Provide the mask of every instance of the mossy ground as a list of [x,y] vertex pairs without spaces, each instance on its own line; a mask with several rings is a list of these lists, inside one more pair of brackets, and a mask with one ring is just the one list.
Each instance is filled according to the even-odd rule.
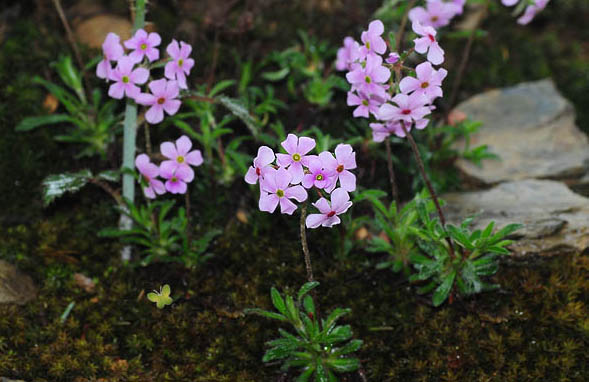
[[[201,267],[190,270],[171,264],[155,264],[145,268],[122,267],[118,259],[119,244],[96,237],[97,228],[114,225],[117,217],[108,198],[91,188],[75,196],[67,197],[48,209],[41,210],[39,182],[48,173],[84,167],[85,163],[71,159],[74,150],[53,141],[50,127],[27,135],[13,132],[14,125],[24,116],[39,114],[44,92],[27,84],[31,74],[47,74],[47,64],[68,47],[62,36],[46,30],[61,30],[56,19],[29,14],[13,24],[0,51],[1,100],[0,115],[2,175],[1,200],[0,256],[32,276],[40,289],[37,299],[24,306],[0,305],[0,375],[30,381],[205,381],[290,381],[273,365],[261,364],[265,341],[275,338],[279,325],[259,317],[242,315],[242,310],[249,307],[270,308],[269,287],[294,292],[306,278],[298,240],[298,218],[263,214],[255,209],[255,197],[239,179],[230,187],[218,185],[214,201],[203,187],[194,187],[192,203],[196,221],[226,229],[210,248],[215,256]],[[309,233],[316,278],[322,282],[317,294],[323,313],[337,307],[352,307],[352,314],[345,320],[365,343],[359,355],[369,381],[586,381],[589,377],[589,254],[564,255],[531,263],[505,261],[495,281],[502,285],[501,290],[433,309],[402,276],[374,269],[377,257],[359,251],[344,259],[335,257],[337,233],[323,229]],[[585,20],[588,11],[584,0],[551,7],[532,27],[518,27],[506,12],[486,21],[490,36],[476,44],[461,98],[484,89],[553,75],[561,91],[577,105],[579,127],[589,131],[588,93],[589,83]],[[251,42],[262,54],[291,45],[296,28],[308,29],[336,45],[347,34],[356,34],[366,24],[371,10],[380,2],[316,2],[308,0],[282,7],[261,8],[261,24],[238,38]],[[175,304],[160,311],[145,298],[145,293],[165,283],[171,284]],[[77,271],[96,280],[95,293],[84,292],[72,278]],[[321,116],[325,129],[350,113],[340,106]],[[152,12],[165,29],[174,19],[173,10],[156,2],[161,12]],[[271,39],[263,26],[273,18],[284,22],[277,39]],[[220,78],[235,76],[230,68],[231,56],[220,56]],[[240,223],[234,216],[238,207],[248,206],[249,223]],[[71,301],[76,305],[62,324],[60,317]],[[366,174],[359,177],[373,188],[380,185]],[[342,6],[362,9],[352,19]],[[462,44],[457,41],[448,50],[458,55]],[[297,120],[286,118],[287,130],[296,128]],[[343,381],[358,381],[357,375],[342,376]],[[209,59],[206,55],[198,60],[204,69]],[[337,4],[335,11],[319,4]],[[14,61],[23,65],[13,74]],[[209,53],[210,43],[198,48]],[[344,94],[335,101],[344,104]]]

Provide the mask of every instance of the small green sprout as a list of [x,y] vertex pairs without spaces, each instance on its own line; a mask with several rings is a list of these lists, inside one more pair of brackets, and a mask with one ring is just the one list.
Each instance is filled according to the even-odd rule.
[[157,309],[162,309],[166,306],[172,304],[173,300],[170,296],[171,292],[170,286],[166,283],[162,288],[161,286],[159,292],[155,290],[147,294],[147,298],[152,302],[156,303]]

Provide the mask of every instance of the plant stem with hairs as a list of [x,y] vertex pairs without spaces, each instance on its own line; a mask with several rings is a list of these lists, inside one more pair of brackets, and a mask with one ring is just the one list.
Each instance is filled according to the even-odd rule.
[[385,143],[387,154],[387,164],[389,175],[389,181],[390,181],[393,200],[394,200],[398,209],[400,206],[400,202],[398,190],[396,183],[394,170],[392,158],[392,153],[389,139],[385,139]]
[[306,228],[305,224],[307,213],[307,203],[305,202],[302,207],[301,211],[300,226],[300,230],[301,242],[306,266],[307,278],[310,283],[314,281],[313,273],[308,245],[306,235]]
[[[137,110],[137,106],[134,100],[127,98],[124,121],[123,122],[124,129],[123,146],[123,158],[122,169],[127,171],[124,171],[122,177],[122,196],[133,204],[135,191],[135,180],[133,175],[129,171],[132,171],[134,167],[134,159],[136,151]],[[133,33],[144,26],[145,22],[145,0],[136,0],[134,10],[134,20]],[[122,213],[119,222],[119,229],[127,230],[132,227],[132,222],[131,218]],[[125,246],[121,252],[121,257],[124,262],[130,260],[131,252],[130,246]]]
[[[401,120],[401,125],[404,132],[409,141],[416,160],[418,165],[419,170],[434,203],[440,219],[442,226],[445,230],[446,221],[437,196],[429,179],[425,171],[424,165],[416,143],[412,136],[407,129],[403,120]],[[450,237],[447,237],[447,241],[449,245],[451,257],[454,258],[456,257],[453,243]]]

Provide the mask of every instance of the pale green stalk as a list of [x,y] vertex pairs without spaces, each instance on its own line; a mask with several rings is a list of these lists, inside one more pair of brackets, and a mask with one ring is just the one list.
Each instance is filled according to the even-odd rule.
[[[137,112],[137,106],[133,99],[127,98],[124,120],[123,155],[123,161],[122,166],[123,170],[133,170],[136,150]],[[133,173],[123,172],[122,179],[122,196],[133,204],[135,191],[135,181]],[[133,34],[139,29],[143,28],[145,23],[145,0],[136,0],[134,9],[135,15],[133,30]],[[132,226],[132,221],[126,214],[121,214],[119,225],[119,229],[130,229]],[[130,247],[126,245],[121,252],[121,256],[124,261],[130,260]]]

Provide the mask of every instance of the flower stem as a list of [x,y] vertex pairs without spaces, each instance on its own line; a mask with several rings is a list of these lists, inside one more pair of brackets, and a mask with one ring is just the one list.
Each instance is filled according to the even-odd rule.
[[[126,104],[124,120],[123,157],[122,169],[132,171],[134,167],[134,161],[136,145],[137,115],[137,106],[133,99],[128,98]],[[122,181],[122,197],[126,199],[133,204],[135,191],[135,180],[133,174],[128,172],[123,172]],[[133,32],[143,27],[145,22],[145,0],[136,0],[134,10],[134,21]],[[132,228],[132,222],[131,218],[122,213],[119,222],[119,228],[124,230]],[[122,250],[121,255],[122,260],[126,261],[130,260],[131,251],[129,246],[125,246]]]
[[306,266],[307,278],[310,283],[314,281],[313,273],[308,245],[306,235],[306,228],[305,224],[307,213],[307,203],[304,203],[301,210],[300,229],[301,242]]
[[[401,120],[401,125],[404,132],[409,141],[416,160],[418,165],[419,170],[434,203],[440,219],[442,226],[445,230],[446,221],[437,196],[427,175],[425,171],[424,165],[416,143],[412,136],[408,131],[403,120]],[[455,256],[455,252],[453,243],[450,237],[447,235],[447,241],[449,245],[451,257],[454,258]]]
[[385,143],[386,147],[387,155],[387,164],[389,175],[389,179],[391,186],[392,192],[392,196],[397,208],[400,208],[400,203],[397,185],[394,170],[390,142],[387,138]]

